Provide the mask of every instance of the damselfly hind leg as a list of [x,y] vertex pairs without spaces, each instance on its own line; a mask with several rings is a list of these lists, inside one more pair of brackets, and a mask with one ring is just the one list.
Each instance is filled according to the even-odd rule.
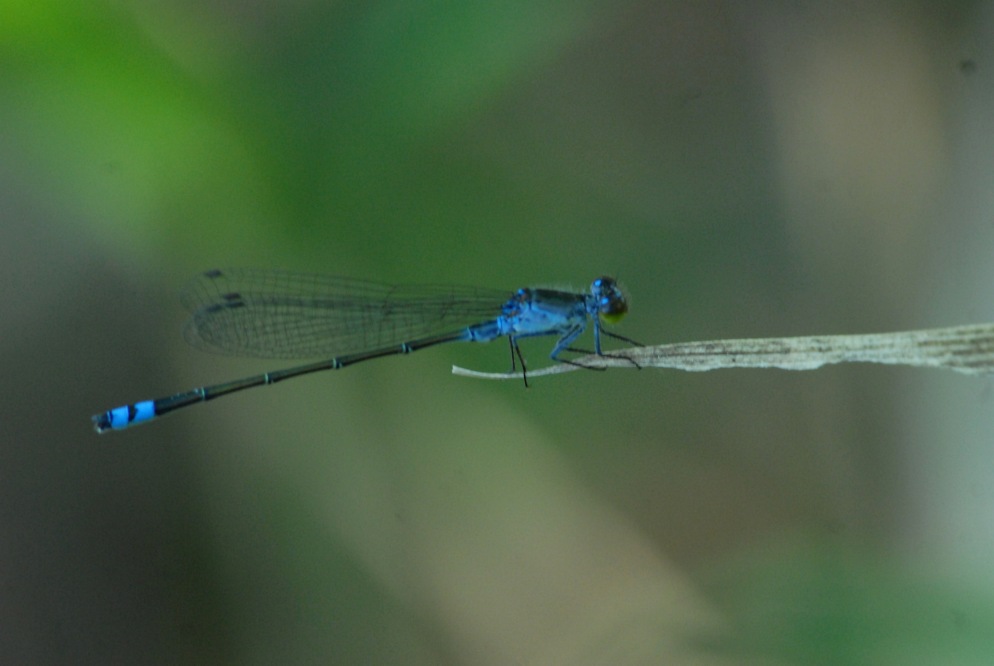
[[511,372],[513,375],[516,371],[516,357],[522,369],[522,377],[526,388],[528,388],[527,373],[526,365],[518,345],[514,336],[508,336],[512,365]]

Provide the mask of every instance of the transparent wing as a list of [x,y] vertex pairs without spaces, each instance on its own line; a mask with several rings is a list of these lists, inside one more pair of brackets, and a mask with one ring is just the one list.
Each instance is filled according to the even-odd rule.
[[390,285],[339,277],[255,269],[226,269],[208,271],[199,275],[183,290],[181,300],[192,315],[183,335],[192,345],[210,352],[264,358],[292,358],[327,357],[390,346],[497,318],[512,292],[499,290],[443,285]]

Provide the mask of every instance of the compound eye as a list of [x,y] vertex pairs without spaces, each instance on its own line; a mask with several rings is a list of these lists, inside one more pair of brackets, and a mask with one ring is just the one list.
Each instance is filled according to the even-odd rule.
[[600,302],[602,314],[606,316],[620,316],[627,312],[628,308],[627,303],[623,295],[619,293],[603,297]]

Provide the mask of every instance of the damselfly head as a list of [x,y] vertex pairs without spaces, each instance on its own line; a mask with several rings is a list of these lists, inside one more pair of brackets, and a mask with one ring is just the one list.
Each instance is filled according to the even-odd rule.
[[591,286],[591,293],[596,301],[599,316],[609,324],[617,323],[628,311],[627,299],[621,289],[613,278],[606,276],[602,276],[594,281]]

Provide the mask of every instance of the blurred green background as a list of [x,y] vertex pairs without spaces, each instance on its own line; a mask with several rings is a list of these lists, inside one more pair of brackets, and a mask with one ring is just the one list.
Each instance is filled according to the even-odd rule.
[[[0,349],[5,374],[0,405],[0,659],[3,663],[676,664],[989,664],[994,650],[994,424],[991,380],[902,368],[845,365],[812,372],[585,372],[535,380],[532,387],[452,377],[450,365],[505,370],[506,345],[448,346],[232,396],[130,431],[97,437],[88,417],[109,407],[282,367],[203,354],[184,345],[178,291],[195,272],[213,267],[246,266],[341,274],[393,282],[451,282],[513,289],[529,284],[585,286],[600,274],[618,275],[631,294],[632,311],[618,331],[646,343],[716,338],[886,331],[994,320],[994,11],[990,2],[875,3],[315,1],[91,2],[0,0]],[[523,346],[533,368],[542,365],[552,342],[540,338]]]

